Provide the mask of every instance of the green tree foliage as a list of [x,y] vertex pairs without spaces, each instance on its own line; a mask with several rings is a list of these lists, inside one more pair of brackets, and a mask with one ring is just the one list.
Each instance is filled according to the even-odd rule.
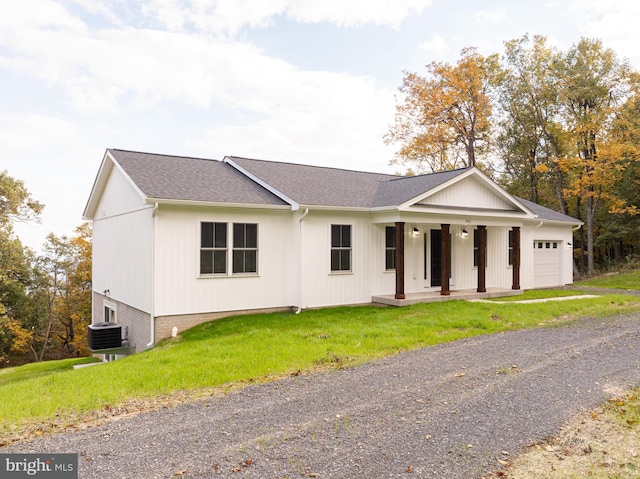
[[557,160],[563,156],[565,137],[559,113],[558,79],[551,73],[562,54],[548,45],[545,37],[535,36],[531,39],[526,34],[523,38],[506,42],[500,72],[495,78],[496,95],[498,115],[495,119],[497,130],[494,150],[502,160],[504,173],[501,179],[511,192],[535,202],[567,212],[566,201],[564,197],[565,180],[563,171],[558,167]]
[[619,258],[640,252],[639,217],[640,101],[639,74],[598,40],[583,38],[565,52],[550,46],[544,36],[527,36],[505,42],[504,54],[483,57],[473,48],[464,49],[456,66],[443,63],[430,63],[426,78],[414,73],[406,73],[400,90],[402,97],[396,108],[395,122],[385,137],[386,143],[399,143],[400,147],[394,162],[404,164],[412,172],[437,171],[475,165],[480,157],[494,170],[493,176],[510,192],[573,216],[586,222],[575,238],[578,267],[589,275],[595,272],[597,263],[605,266],[612,257]]
[[587,273],[591,276],[595,271],[594,249],[596,230],[596,219],[599,203],[619,204],[620,198],[615,198],[615,186],[621,177],[622,159],[621,155],[623,147],[614,133],[615,123],[631,93],[631,70],[627,64],[619,60],[613,50],[605,48],[599,40],[583,39],[567,52],[559,63],[556,70],[560,83],[560,100],[563,107],[562,113],[570,140],[571,148],[560,162],[561,167],[569,177],[569,184],[564,194],[577,198],[577,204],[584,206],[587,240]]
[[13,178],[4,170],[0,175],[0,366],[11,356],[27,354],[37,320],[29,294],[33,276],[32,263],[34,257],[32,252],[23,246],[13,232],[12,221],[20,221],[37,220],[42,210],[43,206],[32,198],[22,182]]
[[77,228],[73,237],[49,235],[40,255],[23,246],[13,232],[13,221],[38,221],[43,205],[32,198],[22,182],[9,176],[7,172],[1,172],[0,177],[0,368],[4,365],[89,354],[86,343],[86,329],[91,317],[91,230],[89,224],[84,224]]

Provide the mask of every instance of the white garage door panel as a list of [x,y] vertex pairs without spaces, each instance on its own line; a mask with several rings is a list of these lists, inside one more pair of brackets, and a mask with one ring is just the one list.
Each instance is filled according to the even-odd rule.
[[534,242],[534,287],[537,288],[555,286],[561,285],[560,274],[560,243],[557,241],[541,241],[539,240]]

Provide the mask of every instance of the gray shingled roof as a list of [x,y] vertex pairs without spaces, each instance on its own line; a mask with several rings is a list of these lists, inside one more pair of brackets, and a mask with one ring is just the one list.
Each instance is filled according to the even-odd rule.
[[231,156],[227,158],[268,184],[280,191],[301,205],[316,205],[342,207],[357,207],[370,208],[373,204],[379,184],[399,177],[394,175],[371,173],[315,166],[250,159]]
[[[466,172],[468,168],[410,177],[297,164],[250,159],[230,156],[229,160],[301,205],[360,208],[371,208],[400,205]],[[283,206],[287,203],[224,161],[136,152],[116,149],[107,150],[139,188],[148,198],[207,202]],[[541,219],[563,222],[580,223],[576,219],[524,199],[516,198]]]
[[566,222],[575,223],[582,223],[575,218],[574,218],[538,204],[525,199],[518,197],[514,197],[517,199],[525,206],[529,209],[541,219],[552,221]]
[[135,152],[115,149],[109,149],[108,151],[138,187],[148,198],[192,201],[270,205],[279,206],[288,204],[260,186],[226,163],[214,160]]

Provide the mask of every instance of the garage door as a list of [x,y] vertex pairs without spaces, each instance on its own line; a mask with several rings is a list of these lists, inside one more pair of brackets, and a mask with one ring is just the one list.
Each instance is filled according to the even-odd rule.
[[560,242],[547,240],[536,240],[534,243],[534,288],[557,286],[561,285],[560,274]]

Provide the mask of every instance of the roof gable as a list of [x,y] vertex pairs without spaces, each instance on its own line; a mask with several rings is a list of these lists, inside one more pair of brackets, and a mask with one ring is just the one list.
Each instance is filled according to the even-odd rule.
[[481,179],[479,175],[473,174],[458,179],[458,181],[452,182],[445,188],[430,191],[428,195],[424,196],[413,204],[416,206],[426,206],[441,207],[465,209],[505,211],[523,213],[523,207],[515,203],[512,198],[504,194],[504,191]]
[[106,153],[87,206],[85,210],[85,217],[91,218],[95,212],[95,207],[106,186],[108,175],[112,167],[119,168],[137,189],[146,202],[166,200],[181,202],[220,203],[250,205],[286,206],[287,203],[225,163],[217,160],[155,154],[113,149],[109,149]]

